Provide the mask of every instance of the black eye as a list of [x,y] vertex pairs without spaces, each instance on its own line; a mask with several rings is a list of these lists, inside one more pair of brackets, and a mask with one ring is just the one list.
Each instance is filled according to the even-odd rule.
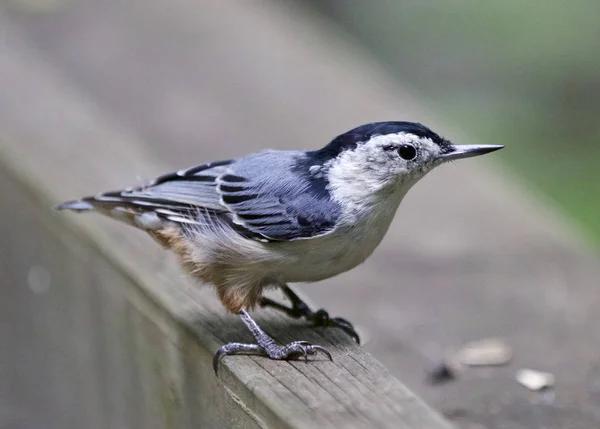
[[414,146],[406,144],[403,144],[398,150],[398,154],[399,152],[400,157],[406,160],[411,160],[415,158],[417,153],[417,152]]

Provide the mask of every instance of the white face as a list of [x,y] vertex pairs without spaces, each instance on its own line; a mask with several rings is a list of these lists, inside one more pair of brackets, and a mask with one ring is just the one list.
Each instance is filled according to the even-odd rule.
[[406,191],[428,172],[441,163],[441,147],[429,139],[405,132],[401,133],[374,136],[368,141],[359,145],[354,149],[345,151],[329,165],[329,178],[331,188],[339,194],[346,194],[346,198],[363,199],[375,193],[393,194]]

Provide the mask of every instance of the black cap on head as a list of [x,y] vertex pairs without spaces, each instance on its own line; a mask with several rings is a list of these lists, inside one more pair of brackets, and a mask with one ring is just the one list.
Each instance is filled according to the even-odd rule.
[[336,157],[342,152],[349,149],[354,149],[359,143],[368,141],[372,137],[379,135],[395,134],[403,132],[413,134],[419,137],[432,139],[431,140],[443,149],[451,150],[451,143],[440,136],[427,127],[422,124],[414,122],[398,121],[388,121],[386,122],[378,122],[365,124],[355,128],[340,135],[335,138],[327,145],[319,151],[323,155],[331,158]]

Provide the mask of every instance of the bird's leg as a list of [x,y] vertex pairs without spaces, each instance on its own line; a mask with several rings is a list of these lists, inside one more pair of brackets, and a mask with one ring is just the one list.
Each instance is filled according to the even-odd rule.
[[295,360],[304,357],[307,362],[309,355],[315,355],[319,350],[323,353],[332,361],[332,357],[328,350],[318,345],[313,345],[306,341],[294,341],[285,345],[278,345],[274,339],[264,332],[252,318],[246,310],[242,310],[240,316],[246,327],[250,330],[257,342],[257,344],[230,343],[223,346],[215,353],[213,360],[213,367],[215,372],[218,376],[218,369],[221,358],[227,355],[238,354],[249,354],[262,355],[277,360]]
[[330,318],[328,312],[323,309],[313,312],[303,300],[287,285],[283,285],[281,288],[292,304],[291,308],[272,300],[266,297],[262,297],[260,303],[260,307],[270,307],[276,309],[285,313],[289,316],[295,318],[304,318],[315,326],[322,327],[335,327],[341,329],[353,338],[356,342],[360,344],[360,339],[352,324],[348,321],[340,317]]

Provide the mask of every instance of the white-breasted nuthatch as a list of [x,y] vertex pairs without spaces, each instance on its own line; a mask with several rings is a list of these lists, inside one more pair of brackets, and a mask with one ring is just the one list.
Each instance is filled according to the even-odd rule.
[[[257,340],[256,344],[231,343],[220,348],[213,361],[216,373],[220,358],[227,354],[244,353],[262,354],[274,359],[292,359],[314,354],[319,351],[331,356],[323,347],[300,340],[280,346],[256,324],[247,311],[257,305],[274,307],[294,317],[303,317],[319,326],[337,326],[359,340],[350,322],[340,318],[329,318],[324,310],[313,312],[286,284],[290,282],[315,282],[348,271],[366,260],[383,239],[402,199],[416,182],[435,167],[445,162],[489,153],[504,147],[493,145],[470,145],[456,146],[421,124],[410,122],[377,122],[363,125],[338,136],[322,149],[311,151],[289,151],[267,150],[235,159],[204,164],[161,176],[144,186],[106,193],[60,204],[57,208],[80,212],[94,211],[125,222],[144,230],[178,255],[183,266],[196,278],[215,287],[218,296],[227,310],[239,315]],[[262,296],[265,288],[278,287],[291,299],[291,308]]]

